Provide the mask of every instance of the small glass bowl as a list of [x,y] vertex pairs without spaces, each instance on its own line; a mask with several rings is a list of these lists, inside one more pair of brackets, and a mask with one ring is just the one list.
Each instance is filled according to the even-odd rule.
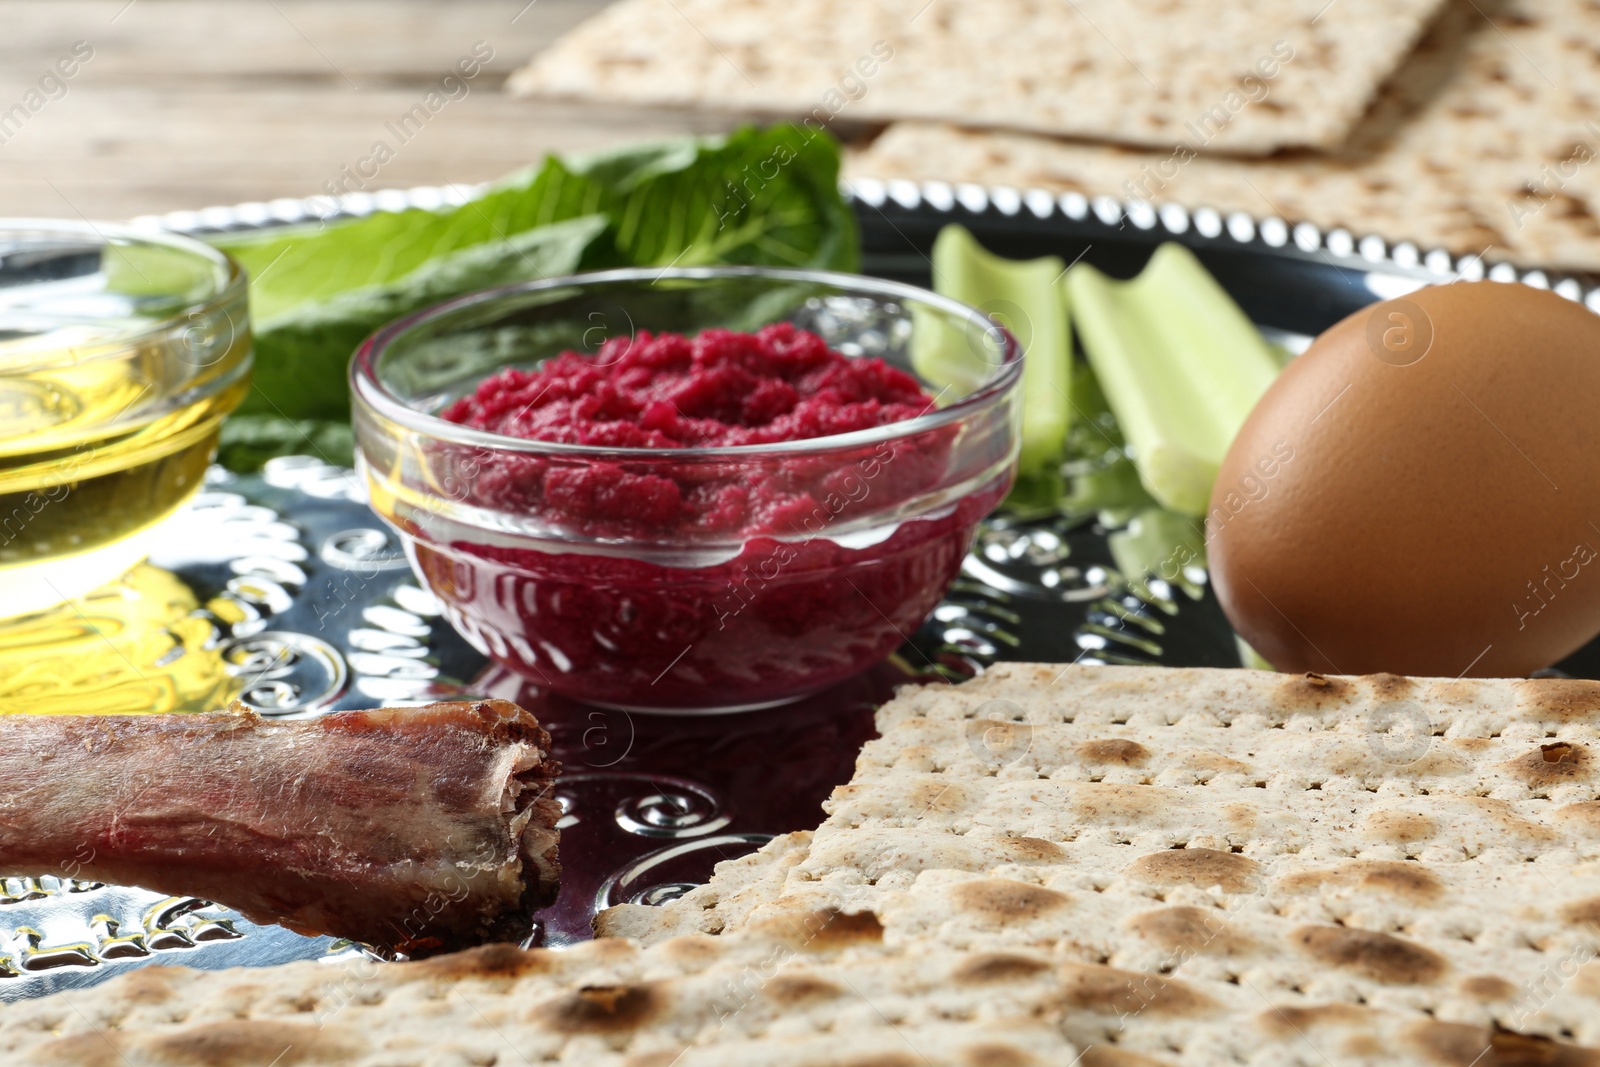
[[26,615],[77,597],[123,574],[147,554],[146,533],[199,488],[216,445],[221,421],[245,397],[252,355],[244,272],[229,257],[198,241],[107,224],[54,220],[0,219],[0,618]]
[[[468,641],[495,660],[562,696],[629,710],[687,712],[748,710],[794,700],[855,674],[888,656],[922,623],[957,574],[978,522],[1006,494],[1014,476],[1019,439],[1021,354],[1014,340],[974,309],[911,286],[842,274],[732,267],[617,271],[552,279],[467,296],[397,321],[365,341],[351,367],[357,458],[375,509],[400,535],[415,571]],[[608,448],[525,440],[474,430],[436,415],[503,366],[529,369],[565,350],[594,355],[606,341],[643,331],[695,334],[712,326],[748,332],[783,320],[812,332],[847,357],[876,357],[914,374],[913,361],[967,369],[959,386],[927,389],[936,401],[918,418],[851,433],[767,445],[662,449]],[[713,529],[702,520],[647,510],[651,487],[676,495],[730,492],[764,518]]]

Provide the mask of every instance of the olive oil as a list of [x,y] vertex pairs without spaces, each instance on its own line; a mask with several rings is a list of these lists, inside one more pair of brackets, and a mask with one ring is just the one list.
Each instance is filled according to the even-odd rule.
[[242,272],[224,256],[194,242],[56,225],[47,231],[31,225],[26,230],[0,230],[0,620],[51,608],[119,577],[147,554],[144,534],[198,489],[216,445],[222,418],[241,401],[248,387],[251,351]]
[[129,427],[121,414],[139,409],[158,387],[119,362],[21,378],[0,379],[0,617],[17,614],[82,592],[85,579],[111,580],[145,554],[135,536],[168,515],[199,488],[217,441],[221,418],[240,401],[247,386],[243,378],[197,402]]
[[176,575],[149,565],[138,565],[122,577],[74,601],[17,620],[0,621],[0,714],[122,714],[216,710],[237,695],[241,679],[228,671],[214,625],[191,590]]

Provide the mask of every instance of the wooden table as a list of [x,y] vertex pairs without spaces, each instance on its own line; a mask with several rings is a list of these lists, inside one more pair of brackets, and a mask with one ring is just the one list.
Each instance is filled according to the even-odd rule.
[[[505,77],[557,36],[601,7],[606,0],[469,0],[462,2],[411,0],[0,0],[0,215],[116,218],[325,192],[329,183],[367,190],[492,179],[556,151],[592,149],[637,139],[727,129],[734,120],[717,116],[564,105],[514,99],[501,92]],[[470,81],[443,83],[475,49],[489,58]],[[377,165],[375,146],[386,142],[393,157]],[[396,126],[421,105],[425,118]],[[428,113],[428,93],[445,103]]]

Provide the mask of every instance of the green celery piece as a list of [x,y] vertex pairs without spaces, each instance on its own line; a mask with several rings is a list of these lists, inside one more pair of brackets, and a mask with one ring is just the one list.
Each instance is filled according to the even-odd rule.
[[1130,461],[1122,459],[1104,467],[1073,476],[1070,491],[1062,498],[1062,506],[1071,513],[1099,512],[1107,515],[1113,525],[1120,525],[1120,519],[1156,505],[1143,486],[1136,469]]
[[390,321],[464,292],[572,272],[579,268],[586,253],[609,225],[605,216],[592,215],[529,230],[502,241],[468,247],[427,262],[397,283],[364,286],[260,322],[255,329],[254,389],[239,410],[296,419],[348,419],[349,407],[346,367],[351,354],[368,335]]
[[1112,533],[1108,538],[1108,546],[1118,569],[1134,589],[1142,595],[1148,593],[1148,583],[1153,577],[1164,580],[1171,586],[1184,590],[1191,598],[1198,599],[1203,595],[1203,587],[1192,581],[1185,572],[1186,567],[1205,564],[1205,545],[1203,528],[1197,519],[1158,507],[1146,509],[1133,517],[1126,528]]
[[1235,643],[1239,654],[1241,665],[1246,669],[1270,671],[1276,671],[1277,669],[1242,639],[1235,635]]
[[1116,282],[1084,263],[1073,267],[1065,281],[1083,349],[1129,444],[1144,487],[1164,507],[1191,516],[1204,515],[1219,465],[1245,417],[1279,371],[1278,360],[1249,319],[1187,248],[1170,242],[1159,247],[1142,273],[1130,282]]
[[1074,363],[1071,394],[1074,420],[1067,439],[1067,460],[1063,466],[1070,487],[1060,501],[1061,511],[1077,514],[1099,512],[1107,526],[1122,526],[1135,514],[1157,505],[1140,482],[1137,470],[1127,455],[1124,439],[1091,368],[1083,363]]
[[1060,513],[1066,486],[1066,482],[1058,468],[1018,475],[1004,502],[1005,510],[1014,517],[1022,519],[1044,518]]
[[[1056,283],[1066,268],[1061,260],[1053,256],[1024,261],[1007,260],[987,252],[964,226],[947,224],[938,234],[932,252],[934,290],[978,309],[1010,331],[1026,352],[1021,386],[1023,418],[1019,473],[1025,477],[1045,472],[1062,458],[1072,414],[1070,398],[1071,352],[1067,305]],[[989,368],[997,354],[982,332],[929,327],[926,318],[914,336],[912,363],[924,377],[939,384],[971,389]]]

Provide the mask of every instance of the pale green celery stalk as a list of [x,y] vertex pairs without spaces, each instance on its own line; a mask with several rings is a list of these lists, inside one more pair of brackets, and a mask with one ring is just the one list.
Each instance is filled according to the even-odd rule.
[[[940,231],[932,251],[934,290],[978,309],[1008,329],[1026,352],[1021,386],[1023,421],[1019,470],[1023,476],[1048,472],[1062,457],[1072,412],[1070,400],[1071,354],[1067,306],[1057,282],[1066,268],[1057,256],[1017,262],[989,254],[964,227],[949,224]],[[976,385],[1000,355],[992,336],[982,329],[959,331],[920,315],[912,346],[912,365],[927,379],[941,385],[970,389]]]
[[1219,466],[1245,417],[1279,371],[1279,360],[1248,318],[1187,248],[1171,243],[1159,247],[1140,276],[1126,282],[1113,281],[1086,263],[1073,267],[1065,281],[1082,346],[1132,452],[1142,483],[1156,500],[1169,509],[1192,516],[1204,515]]
[[1271,671],[1276,671],[1276,668],[1243,640],[1236,635],[1235,640],[1242,666],[1247,669]]
[[1160,579],[1185,592],[1193,599],[1199,599],[1205,590],[1190,577],[1188,571],[1195,566],[1205,566],[1205,547],[1203,525],[1195,518],[1157,507],[1142,511],[1131,519],[1126,529],[1113,532],[1108,538],[1108,545],[1115,563],[1126,580],[1142,595],[1147,593],[1150,579]]

